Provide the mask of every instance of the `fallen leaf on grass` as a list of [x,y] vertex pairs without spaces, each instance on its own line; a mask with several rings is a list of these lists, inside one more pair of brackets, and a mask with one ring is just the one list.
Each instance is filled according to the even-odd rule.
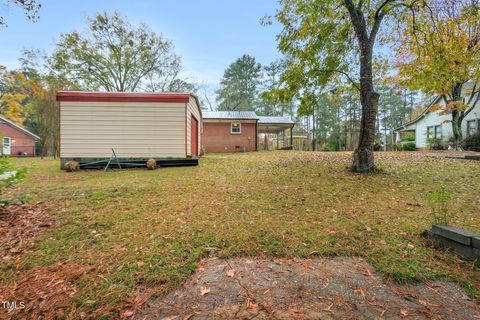
[[132,317],[134,314],[134,312],[130,310],[126,310],[122,312],[121,315],[122,318]]
[[210,290],[210,289],[205,287],[201,287],[200,292],[201,296],[203,296],[211,291]]

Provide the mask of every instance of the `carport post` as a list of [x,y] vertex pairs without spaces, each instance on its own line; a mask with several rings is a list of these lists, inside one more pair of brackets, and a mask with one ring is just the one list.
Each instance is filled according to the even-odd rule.
[[293,125],[290,129],[290,146],[293,151]]

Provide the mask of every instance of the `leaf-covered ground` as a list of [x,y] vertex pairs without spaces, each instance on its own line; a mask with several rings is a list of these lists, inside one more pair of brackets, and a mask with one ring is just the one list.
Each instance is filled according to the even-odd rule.
[[429,281],[425,283],[416,283],[402,284],[384,280],[362,257],[316,257],[303,259],[269,258],[245,258],[237,257],[228,259],[209,258],[201,260],[196,271],[184,285],[164,297],[152,301],[137,315],[136,320],[147,320],[186,319],[193,320],[216,319],[294,320],[317,319],[352,319],[359,320],[382,319],[476,319],[480,318],[480,305],[467,296],[457,284],[444,280]]
[[[195,270],[197,261],[211,253],[219,257],[247,256],[305,257],[315,255],[351,255],[362,256],[387,278],[398,281],[419,281],[447,277],[461,284],[471,296],[478,296],[480,289],[478,264],[462,261],[452,254],[434,249],[420,234],[432,225],[432,216],[426,200],[427,195],[444,188],[453,196],[448,208],[456,215],[450,223],[475,231],[480,231],[480,161],[430,158],[421,153],[376,153],[381,173],[369,175],[350,174],[346,169],[351,159],[351,153],[321,153],[280,151],[207,156],[198,167],[173,168],[154,170],[84,171],[73,173],[60,172],[58,162],[50,159],[16,159],[16,164],[30,168],[27,178],[3,197],[19,197],[44,208],[52,221],[52,226],[43,229],[34,246],[26,250],[20,240],[13,253],[1,247],[0,276],[1,300],[22,299],[27,302],[27,309],[10,313],[10,317],[45,315],[76,318],[94,315],[111,317],[128,316],[147,300],[167,293],[185,281]],[[64,302],[58,309],[58,294]]]

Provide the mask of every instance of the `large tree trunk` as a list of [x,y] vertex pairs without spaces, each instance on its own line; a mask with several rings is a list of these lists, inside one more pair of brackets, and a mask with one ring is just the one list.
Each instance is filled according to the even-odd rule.
[[[463,138],[461,127],[462,123],[464,117],[463,112],[453,109],[452,112],[452,123],[453,141],[455,150],[461,151],[461,142]],[[451,103],[460,102],[462,101],[462,89],[463,85],[459,83],[454,86],[452,90],[452,99]]]
[[376,133],[376,119],[378,108],[379,94],[374,91],[373,80],[372,58],[373,44],[369,43],[365,43],[361,45],[360,70],[360,89],[362,112],[360,130],[359,144],[358,145],[354,152],[353,163],[350,170],[353,172],[357,172],[362,173],[371,172],[375,170],[373,147]]
[[452,111],[452,122],[453,142],[454,146],[453,146],[455,150],[461,150],[461,142],[463,138],[461,127],[462,121],[463,120],[460,113],[457,111]]

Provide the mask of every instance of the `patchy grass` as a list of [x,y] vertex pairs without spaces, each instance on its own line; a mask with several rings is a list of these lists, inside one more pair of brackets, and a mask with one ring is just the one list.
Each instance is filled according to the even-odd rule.
[[61,172],[57,160],[15,159],[16,164],[30,169],[26,179],[6,196],[29,196],[30,201],[42,203],[55,222],[37,241],[34,249],[17,255],[14,260],[1,260],[0,286],[10,286],[17,281],[57,265],[82,266],[88,271],[72,278],[72,301],[63,311],[64,316],[74,318],[91,314],[114,318],[127,314],[151,297],[163,294],[184,281],[195,270],[196,262],[213,249],[218,256],[254,255],[261,256],[357,255],[364,257],[387,277],[399,281],[414,281],[448,277],[462,284],[471,295],[478,295],[480,288],[478,266],[432,248],[421,235],[433,222],[425,197],[443,185],[454,195],[449,207],[457,215],[452,223],[474,231],[480,231],[480,162],[429,158],[420,153],[376,153],[381,173],[369,175],[350,174],[346,169],[351,159],[350,153],[314,153],[281,151],[207,156],[198,167],[171,168],[152,171],[140,170]]

